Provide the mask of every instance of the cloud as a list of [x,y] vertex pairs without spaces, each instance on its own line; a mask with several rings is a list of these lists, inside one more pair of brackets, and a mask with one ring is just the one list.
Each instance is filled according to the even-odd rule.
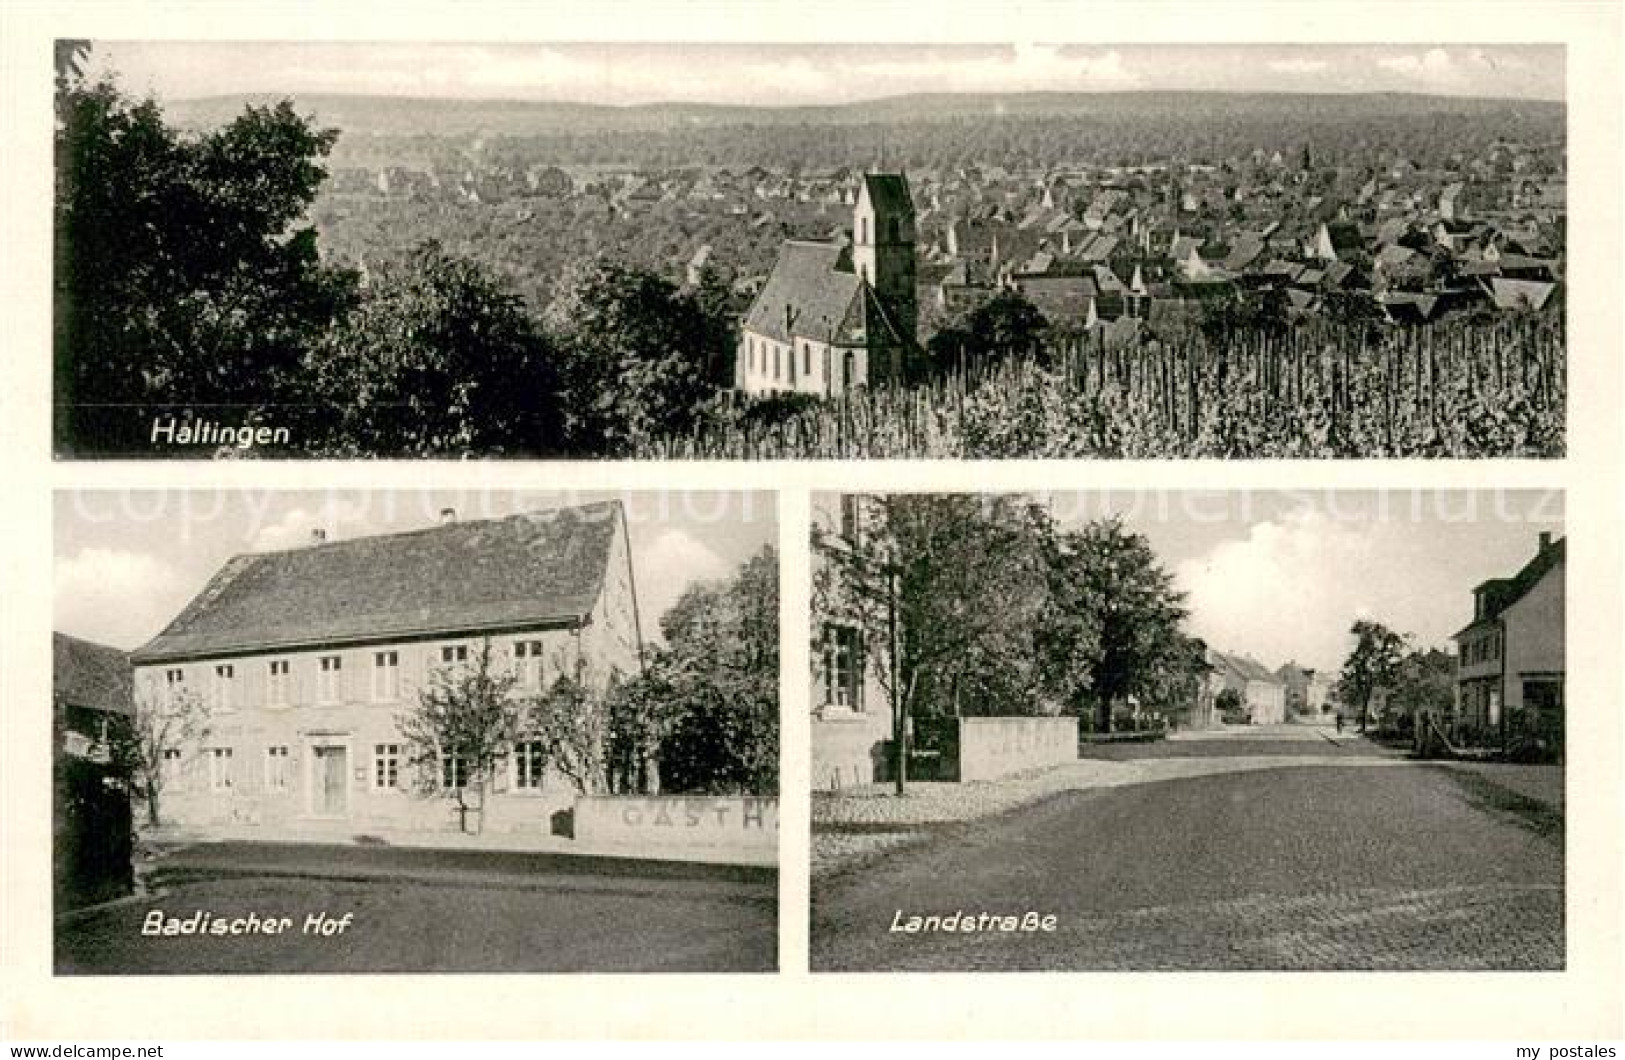
[[1265,65],[1272,72],[1288,75],[1306,75],[1322,72],[1329,68],[1330,62],[1323,60],[1300,58],[1281,58],[1268,61]]
[[645,637],[659,637],[659,620],[692,583],[724,578],[730,571],[729,565],[712,549],[685,531],[668,528],[635,557],[640,614]]
[[1422,645],[1442,645],[1454,630],[1467,603],[1459,579],[1428,556],[1427,532],[1412,522],[1340,519],[1324,510],[1300,508],[1278,518],[1253,525],[1244,538],[1221,543],[1207,554],[1177,565],[1174,576],[1188,595],[1192,630],[1215,648],[1253,654],[1272,669],[1291,659],[1312,667],[1335,668],[1347,654],[1347,630],[1356,617],[1374,617],[1400,632],[1416,633]]
[[177,571],[162,561],[143,554],[107,548],[87,547],[68,558],[59,558],[54,566],[54,627],[61,632],[130,650],[148,641],[186,602],[187,590]]

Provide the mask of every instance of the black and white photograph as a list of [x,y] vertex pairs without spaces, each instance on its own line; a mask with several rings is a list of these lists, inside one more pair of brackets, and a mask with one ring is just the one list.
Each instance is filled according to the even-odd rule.
[[1423,491],[816,494],[813,502],[811,946],[812,971],[1104,971],[1561,970],[1565,968],[1566,533],[1562,491]]
[[1566,452],[1567,62],[1564,44],[667,43],[62,40],[55,41],[54,452],[58,458],[497,457],[569,459],[1352,458],[1562,457]]
[[776,498],[771,493],[103,490],[56,493],[53,737],[56,973],[63,975],[418,972],[769,972],[777,967],[779,799],[779,572]]

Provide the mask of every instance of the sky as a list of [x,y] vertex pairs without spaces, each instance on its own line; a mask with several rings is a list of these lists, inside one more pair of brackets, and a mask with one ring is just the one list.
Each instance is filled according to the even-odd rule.
[[1351,647],[1347,631],[1357,617],[1372,618],[1414,638],[1417,647],[1450,649],[1450,636],[1471,621],[1473,587],[1488,579],[1511,576],[1534,556],[1541,531],[1562,538],[1564,509],[1562,491],[1335,491],[1176,492],[1057,494],[1049,498],[1054,516],[1065,525],[1116,513],[1132,529],[1146,536],[1165,568],[1172,572],[1191,612],[1189,629],[1216,649],[1249,654],[1273,669],[1288,661],[1335,672]]
[[54,629],[130,651],[156,635],[234,554],[298,547],[309,540],[312,529],[325,527],[329,541],[424,528],[438,523],[441,508],[455,508],[463,521],[618,498],[625,505],[635,578],[646,639],[658,639],[658,620],[690,584],[727,577],[766,544],[778,545],[776,499],[772,493],[691,492],[405,491],[400,492],[228,490],[83,491],[59,491],[55,496]]
[[1564,50],[1560,44],[1053,44],[777,44],[213,42],[98,41],[92,53],[92,72],[116,72],[127,90],[169,101],[248,92],[336,93],[600,103],[703,102],[761,105],[830,104],[918,92],[1193,90],[1259,92],[1397,92],[1545,100],[1565,99]]

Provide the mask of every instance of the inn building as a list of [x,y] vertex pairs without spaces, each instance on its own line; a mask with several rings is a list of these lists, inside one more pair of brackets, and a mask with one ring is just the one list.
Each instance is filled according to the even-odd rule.
[[901,374],[907,354],[917,343],[916,234],[915,212],[906,177],[899,173],[866,173],[862,178],[854,207],[851,241],[786,241],[770,275],[743,320],[736,357],[735,388],[748,394],[801,393],[829,397]]
[[[535,694],[565,674],[601,690],[640,667],[642,639],[624,510],[617,501],[475,521],[459,521],[449,508],[436,526],[416,531],[330,542],[318,531],[304,548],[234,556],[162,632],[132,655],[137,694],[158,705],[198,696],[208,708],[207,734],[192,745],[168,750],[162,809],[165,822],[205,835],[350,836],[377,831],[456,831],[461,820],[449,792],[466,783],[466,765],[442,756],[437,795],[420,796],[397,721],[439,670],[469,666],[487,640],[499,665],[518,676],[517,694]],[[547,834],[553,814],[573,804],[575,790],[547,761],[541,742],[522,739],[513,745],[485,803],[483,831]]]

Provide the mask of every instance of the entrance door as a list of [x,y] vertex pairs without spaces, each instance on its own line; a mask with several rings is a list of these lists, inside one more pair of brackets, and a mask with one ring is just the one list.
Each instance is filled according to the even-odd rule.
[[347,809],[347,777],[348,771],[347,748],[340,746],[319,746],[314,749],[314,771],[313,783],[317,814],[325,816],[343,816]]

